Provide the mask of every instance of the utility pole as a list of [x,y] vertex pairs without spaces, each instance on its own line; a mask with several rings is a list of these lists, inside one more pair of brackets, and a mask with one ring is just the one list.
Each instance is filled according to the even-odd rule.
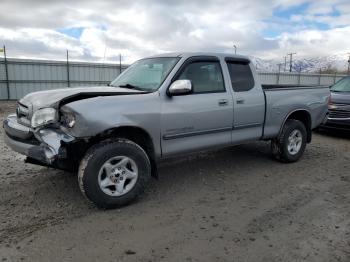
[[293,59],[293,55],[297,54],[295,53],[288,53],[290,54],[286,54],[290,56],[290,67],[289,72],[292,72],[292,65]]
[[347,54],[349,55],[348,64],[347,75],[350,75],[350,53]]
[[235,54],[236,56],[237,50],[237,46],[235,45],[233,45]]
[[286,70],[287,60],[287,56],[284,56],[284,73]]

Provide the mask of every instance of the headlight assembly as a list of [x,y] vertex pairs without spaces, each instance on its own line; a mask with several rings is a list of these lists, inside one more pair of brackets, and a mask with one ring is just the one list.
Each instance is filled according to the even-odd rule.
[[31,126],[34,128],[45,125],[51,123],[53,123],[57,121],[57,111],[53,108],[44,108],[36,111],[33,115],[31,121]]

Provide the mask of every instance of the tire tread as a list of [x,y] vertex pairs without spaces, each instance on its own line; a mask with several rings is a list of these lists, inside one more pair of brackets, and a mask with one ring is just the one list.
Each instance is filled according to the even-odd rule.
[[[140,150],[145,156],[149,168],[150,170],[151,164],[149,158],[147,154],[143,148],[137,144],[130,140],[122,138],[115,139],[111,139],[105,140],[97,144],[92,146],[87,152],[81,161],[78,170],[78,182],[81,192],[86,199],[90,202],[100,207],[105,208],[113,208],[117,206],[123,206],[129,203],[131,201],[125,201],[125,203],[118,204],[114,205],[105,204],[94,201],[89,197],[86,191],[86,186],[84,183],[84,178],[87,172],[85,172],[90,160],[96,153],[98,151],[106,147],[114,146],[118,145],[125,145],[133,147],[137,150]],[[142,184],[136,188],[144,189],[147,181],[141,179],[137,182]],[[137,196],[142,192],[137,192]]]
[[[306,144],[306,139],[307,134],[305,126],[301,121],[293,119],[288,119],[284,125],[282,129],[281,134],[275,139],[271,141],[271,147],[273,156],[280,162],[289,163],[298,161],[303,154]],[[297,155],[297,157],[289,155],[287,151],[286,153],[285,146],[286,136],[288,136],[291,128],[293,128],[294,127],[299,127],[299,128],[302,133],[303,137],[303,143],[302,147]]]

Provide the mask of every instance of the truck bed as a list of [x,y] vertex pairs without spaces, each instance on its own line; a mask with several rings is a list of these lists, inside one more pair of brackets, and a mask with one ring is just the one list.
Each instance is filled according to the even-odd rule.
[[276,136],[276,132],[278,133],[280,129],[283,125],[286,118],[291,113],[297,110],[305,110],[310,114],[311,124],[311,129],[317,127],[323,120],[326,114],[329,95],[329,88],[325,86],[312,86],[278,85],[264,85],[263,90],[266,102],[265,121],[263,136],[266,139],[272,138]]

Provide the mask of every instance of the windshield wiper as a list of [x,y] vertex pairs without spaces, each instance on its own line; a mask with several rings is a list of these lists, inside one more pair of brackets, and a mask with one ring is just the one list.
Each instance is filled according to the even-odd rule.
[[116,87],[124,88],[133,89],[142,91],[146,91],[137,86],[127,83],[128,84],[119,85]]

